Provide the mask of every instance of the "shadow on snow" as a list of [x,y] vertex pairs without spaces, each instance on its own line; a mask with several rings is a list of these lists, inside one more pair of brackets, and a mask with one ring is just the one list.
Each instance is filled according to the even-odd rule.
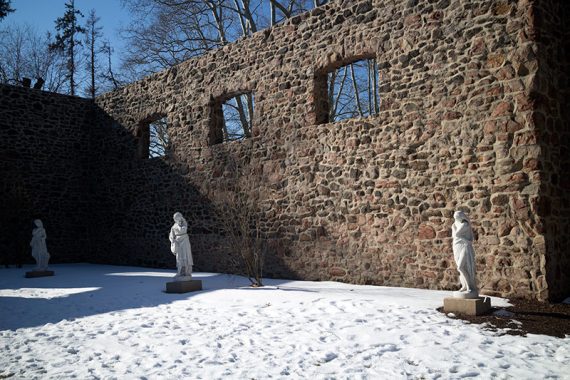
[[[265,288],[251,288],[247,278],[225,274],[195,273],[193,277],[203,282],[203,290],[196,292],[177,294],[165,293],[165,285],[174,276],[174,271],[133,267],[91,265],[87,264],[61,264],[49,268],[55,271],[55,277],[24,278],[25,271],[31,270],[30,266],[20,269],[0,269],[0,330],[13,330],[58,322],[129,309],[153,307],[191,298],[196,295],[223,289],[245,289],[260,290]],[[268,286],[277,286],[289,282],[285,280],[266,280]]]

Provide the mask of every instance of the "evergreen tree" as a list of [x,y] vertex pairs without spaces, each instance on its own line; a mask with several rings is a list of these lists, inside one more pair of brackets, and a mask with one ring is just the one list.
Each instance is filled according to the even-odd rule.
[[8,15],[8,13],[15,11],[10,6],[11,0],[0,0],[0,21]]
[[67,59],[67,67],[68,73],[67,78],[69,82],[71,95],[75,95],[75,75],[77,70],[77,66],[75,58],[77,47],[82,45],[81,40],[77,38],[77,34],[86,33],[85,29],[78,24],[78,16],[84,17],[80,11],[75,9],[74,0],[67,0],[69,1],[65,4],[66,10],[63,16],[55,20],[57,33],[55,42],[50,44],[50,48],[64,53]]

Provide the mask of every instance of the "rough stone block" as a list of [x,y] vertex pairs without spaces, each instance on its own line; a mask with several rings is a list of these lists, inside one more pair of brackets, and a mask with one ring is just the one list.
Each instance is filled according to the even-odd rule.
[[491,301],[489,297],[480,297],[473,299],[466,299],[450,297],[444,298],[444,311],[447,313],[454,313],[461,314],[472,315],[472,316],[485,314],[489,312],[491,308]]
[[202,280],[189,280],[187,281],[175,281],[166,283],[166,293],[185,293],[189,292],[202,290]]
[[25,273],[25,277],[28,278],[44,277],[49,276],[54,276],[55,271],[46,270],[48,271],[29,271]]

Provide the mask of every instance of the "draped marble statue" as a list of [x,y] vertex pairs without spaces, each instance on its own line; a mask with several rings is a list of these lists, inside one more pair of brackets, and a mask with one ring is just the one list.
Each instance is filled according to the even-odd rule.
[[34,271],[46,271],[48,267],[48,263],[50,256],[47,249],[46,242],[46,233],[41,220],[37,219],[34,222],[35,227],[32,232],[32,238],[30,242],[31,249],[32,251],[32,255],[36,261],[37,265]]
[[171,244],[171,252],[176,256],[177,266],[177,275],[174,277],[175,281],[185,281],[191,279],[193,262],[190,243],[188,235],[188,225],[181,213],[176,212],[173,217],[175,223],[171,228],[169,237]]
[[469,219],[463,211],[456,211],[454,214],[454,222],[452,226],[453,250],[454,257],[460,276],[461,289],[457,292],[454,292],[454,297],[461,298],[478,298],[478,290],[476,286],[475,255],[472,243],[474,238],[473,233]]

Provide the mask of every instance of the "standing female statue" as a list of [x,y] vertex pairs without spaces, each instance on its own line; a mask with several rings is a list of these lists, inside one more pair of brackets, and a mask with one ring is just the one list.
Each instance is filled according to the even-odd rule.
[[32,255],[36,261],[37,265],[35,269],[37,271],[46,271],[48,267],[48,263],[50,256],[47,250],[46,241],[46,233],[41,220],[37,219],[33,221],[36,227],[32,230],[32,238],[30,244],[32,251]]
[[176,256],[177,266],[177,274],[175,277],[176,280],[187,280],[191,279],[193,262],[190,243],[187,231],[188,225],[181,213],[176,212],[173,217],[175,223],[171,228],[169,237],[171,244],[171,252]]
[[476,284],[475,262],[473,244],[473,234],[469,220],[463,211],[456,211],[454,214],[454,222],[452,226],[453,248],[454,258],[460,275],[461,289],[454,293],[454,297],[467,298],[476,298],[478,295],[478,290]]

